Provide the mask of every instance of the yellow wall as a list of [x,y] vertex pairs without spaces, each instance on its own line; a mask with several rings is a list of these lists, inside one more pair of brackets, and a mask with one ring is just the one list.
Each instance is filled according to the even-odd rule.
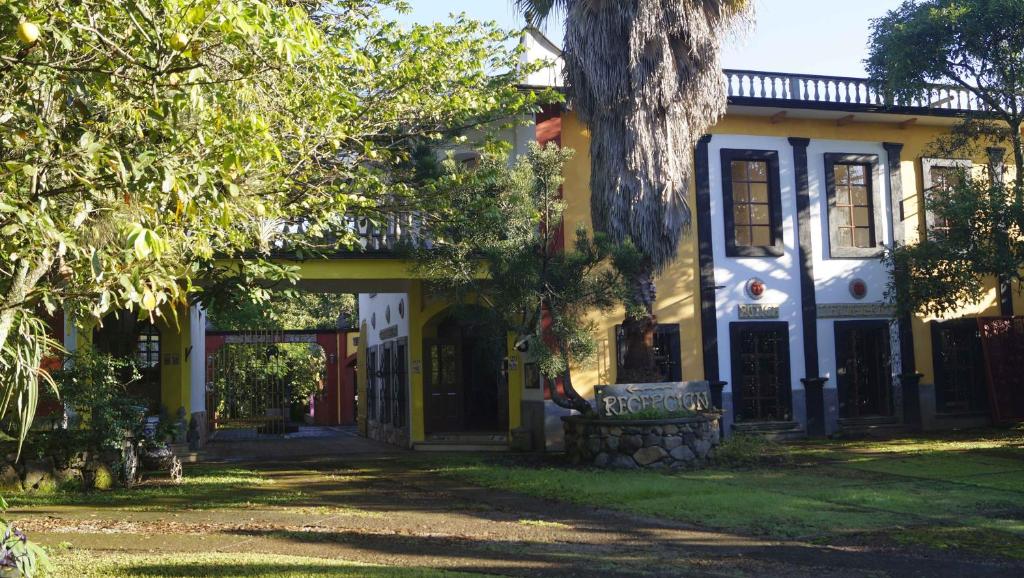
[[[805,119],[787,118],[775,124],[767,117],[732,114],[725,117],[711,130],[711,134],[735,134],[782,137],[801,137],[824,140],[853,140],[902,143],[901,166],[905,220],[895,226],[903,226],[907,242],[917,241],[925,225],[923,206],[923,185],[920,158],[930,156],[929,147],[947,127],[916,124],[901,129],[897,123],[859,122],[838,126],[834,119]],[[696,221],[694,216],[692,231],[681,240],[678,259],[656,280],[657,292],[656,314],[660,323],[680,323],[683,379],[703,379]],[[565,231],[568,238],[580,223],[591,230],[589,185],[590,179],[589,134],[572,112],[563,117],[562,145],[577,151],[566,167],[564,193],[568,207],[565,217]],[[574,383],[582,395],[591,395],[593,385],[615,381],[614,344],[614,328],[624,317],[620,309],[607,314],[594,316],[601,344],[599,358],[574,370]],[[915,359],[917,370],[925,374],[925,383],[933,380],[930,330],[926,323],[932,319],[918,318],[912,324],[915,343]],[[992,282],[989,291],[980,304],[965,307],[952,318],[968,315],[999,315],[998,297]],[[695,207],[695,186],[691,178],[687,199],[691,207]],[[1024,297],[1014,294],[1015,311],[1024,311]],[[983,154],[972,159],[976,165],[987,165],[989,159]]]
[[176,316],[171,308],[166,308],[156,322],[160,332],[161,374],[161,403],[172,417],[176,416],[179,408],[184,407],[186,416],[191,415],[190,385],[191,381],[190,366],[193,361],[191,353],[190,317],[187,307],[181,307]]

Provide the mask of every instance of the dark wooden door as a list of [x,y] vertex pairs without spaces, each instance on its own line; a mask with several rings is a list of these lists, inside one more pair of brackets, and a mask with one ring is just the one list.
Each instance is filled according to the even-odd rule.
[[461,431],[464,427],[464,415],[463,406],[464,394],[461,376],[461,348],[459,342],[452,340],[440,340],[426,339],[424,343],[426,354],[425,380],[426,408],[427,413],[426,426],[427,432],[448,432]]
[[839,408],[840,418],[854,418],[868,416],[892,416],[890,354],[890,334],[889,323],[885,321],[852,321],[835,323]]
[[739,322],[730,324],[733,389],[733,403],[738,421],[775,420],[791,420],[790,403],[790,390],[789,335],[788,324],[784,322]]

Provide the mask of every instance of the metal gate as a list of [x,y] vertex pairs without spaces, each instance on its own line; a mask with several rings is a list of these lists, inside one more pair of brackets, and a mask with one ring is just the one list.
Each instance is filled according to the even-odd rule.
[[1007,317],[1005,318],[978,318],[978,325],[986,363],[989,399],[993,419],[998,422],[1024,421],[1024,317]]
[[286,377],[286,363],[275,344],[285,342],[283,331],[254,331],[235,335],[207,359],[207,404],[211,437],[226,437],[225,432],[232,432],[232,437],[240,437],[289,433],[291,394]]

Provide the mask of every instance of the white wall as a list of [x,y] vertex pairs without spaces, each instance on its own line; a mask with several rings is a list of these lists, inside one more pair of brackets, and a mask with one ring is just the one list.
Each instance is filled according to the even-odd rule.
[[[779,319],[765,320],[789,322],[791,381],[792,390],[799,390],[803,387],[799,379],[803,377],[800,284],[796,228],[797,224],[793,149],[786,138],[737,135],[714,135],[709,144],[710,202],[716,285],[721,286],[716,292],[720,378],[728,383],[725,390],[732,392],[730,323],[739,321],[738,305],[750,303],[779,305]],[[783,234],[783,255],[779,257],[727,257],[726,252],[721,154],[721,149],[746,149],[769,150],[778,152]],[[754,277],[761,279],[766,284],[766,292],[760,300],[754,301],[744,293],[747,281]]]
[[[878,257],[863,259],[834,259],[829,256],[828,206],[824,154],[829,153],[871,154],[879,157],[876,169],[878,187],[873,192],[873,201],[884,217],[875,224],[876,241],[890,247],[892,242],[892,231],[890,227],[891,199],[889,184],[886,177],[888,162],[887,154],[881,143],[858,141],[812,140],[808,147],[808,173],[810,198],[814,277],[817,303],[881,303],[885,301],[884,293],[888,282],[889,273]],[[834,327],[835,319],[818,319],[817,324],[818,334],[819,368],[822,377],[829,377],[826,388],[837,389],[837,366]],[[849,282],[856,278],[863,279],[868,286],[868,293],[862,300],[854,299],[849,290]],[[894,376],[901,372],[896,328],[892,327],[892,371]],[[858,320],[887,318],[857,317]]]
[[[407,293],[388,293],[366,294],[359,294],[359,304],[360,326],[364,320],[367,324],[368,333],[365,346],[369,347],[381,344],[380,331],[391,326],[397,326],[397,334],[393,338],[409,336],[409,302]],[[390,321],[388,321],[388,314],[390,310]],[[404,310],[404,316],[399,310]],[[371,323],[375,318],[376,324]]]

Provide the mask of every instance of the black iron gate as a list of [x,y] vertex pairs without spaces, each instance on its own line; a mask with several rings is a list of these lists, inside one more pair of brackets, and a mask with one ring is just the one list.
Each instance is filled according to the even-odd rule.
[[283,434],[288,432],[291,394],[286,378],[287,370],[286,363],[275,344],[284,341],[283,333],[278,331],[255,331],[237,335],[207,359],[207,405],[212,438],[229,431],[238,434]]

